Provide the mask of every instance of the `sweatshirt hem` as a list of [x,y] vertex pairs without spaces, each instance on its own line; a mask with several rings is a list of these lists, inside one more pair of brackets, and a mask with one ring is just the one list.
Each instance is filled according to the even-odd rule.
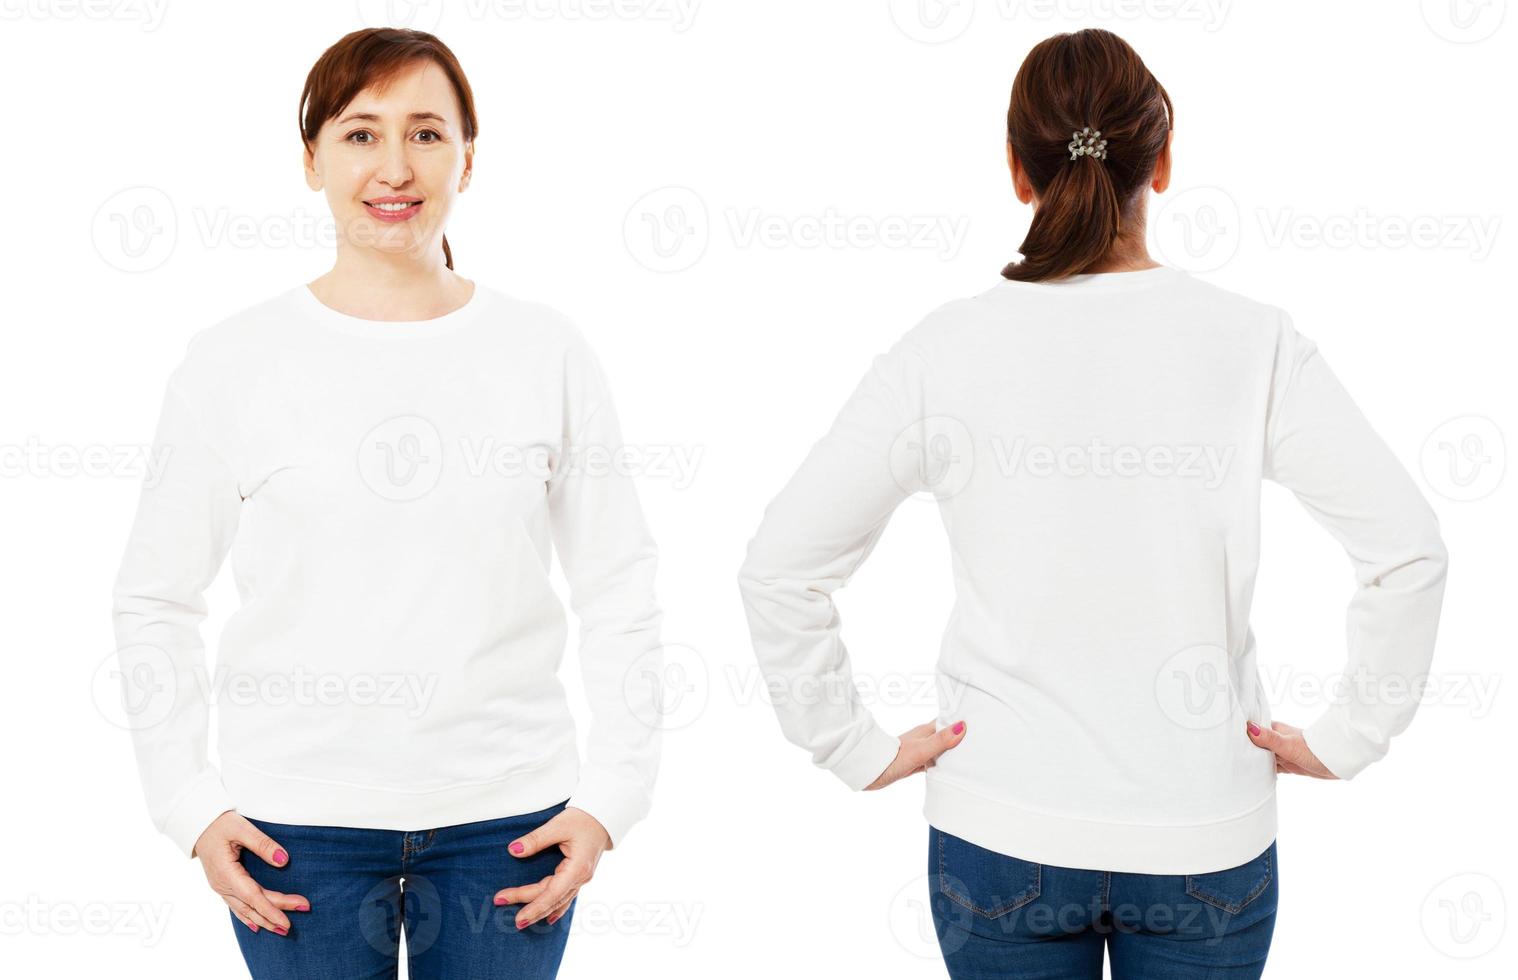
[[1251,810],[1222,820],[1186,825],[1153,825],[1091,820],[1030,810],[986,797],[940,779],[929,779],[923,813],[930,825],[987,849],[1035,863],[1082,869],[1145,874],[1202,874],[1233,868],[1258,856],[1275,840],[1278,829],[1275,790]]
[[278,823],[406,831],[425,830],[534,812],[570,799],[578,781],[579,760],[576,752],[564,753],[544,767],[489,780],[418,792],[302,778],[288,778],[256,770],[223,758],[221,768],[223,784],[235,802],[237,812],[246,817]]

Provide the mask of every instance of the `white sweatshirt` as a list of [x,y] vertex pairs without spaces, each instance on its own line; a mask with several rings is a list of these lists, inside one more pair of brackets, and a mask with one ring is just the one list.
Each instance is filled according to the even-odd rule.
[[[565,800],[597,817],[616,844],[647,811],[658,764],[659,611],[654,593],[656,554],[626,465],[609,465],[622,439],[605,376],[580,332],[553,311],[479,285],[464,307],[429,321],[379,322],[335,312],[302,284],[195,334],[163,397],[153,452],[164,472],[146,480],[114,592],[113,620],[142,780],[152,819],[188,855],[203,830],[225,809],[276,822],[417,830],[531,812]],[[558,671],[566,640],[566,614],[548,575],[557,550],[580,624],[579,658],[592,716],[583,766]],[[241,605],[228,618],[209,671],[199,628],[207,610],[203,595],[229,551]],[[207,757],[208,706],[217,713],[219,767]]]
[[[956,599],[937,661],[939,725],[966,720],[966,737],[926,771],[925,815],[933,825],[992,850],[1051,865],[1140,873],[1202,873],[1229,868],[1257,856],[1276,836],[1274,757],[1248,740],[1246,724],[1271,722],[1248,619],[1259,554],[1260,480],[1284,484],[1348,552],[1359,585],[1348,607],[1348,667],[1374,680],[1415,682],[1429,668],[1448,563],[1436,517],[1398,460],[1363,417],[1315,347],[1281,311],[1162,267],[1041,284],[1006,282],[933,312],[874,362],[823,437],[766,512],[739,576],[757,658],[776,690],[843,690],[839,698],[774,698],[783,733],[856,791],[871,783],[894,759],[900,739],[881,728],[857,695],[833,597],[868,556],[896,507],[913,491],[933,493],[950,539]],[[1332,772],[1346,780],[1382,756],[1417,706],[1404,695],[1333,702],[1304,732],[1309,746]]]

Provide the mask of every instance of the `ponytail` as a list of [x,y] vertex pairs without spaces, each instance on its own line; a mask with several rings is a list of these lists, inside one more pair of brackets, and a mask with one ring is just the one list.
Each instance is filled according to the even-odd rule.
[[1005,278],[1022,281],[1058,280],[1079,273],[1100,261],[1116,243],[1121,227],[1121,207],[1111,178],[1103,162],[1093,157],[1081,156],[1061,167],[1043,189],[1026,237],[1020,247],[1022,261],[1007,265],[1001,273]]

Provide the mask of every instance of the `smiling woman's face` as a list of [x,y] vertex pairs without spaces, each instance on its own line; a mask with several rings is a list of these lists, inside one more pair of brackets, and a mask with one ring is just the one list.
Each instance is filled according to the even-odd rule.
[[435,63],[424,60],[397,74],[382,92],[367,87],[334,117],[325,121],[305,159],[307,184],[314,190],[324,190],[338,229],[339,244],[442,261],[441,238],[455,198],[468,184],[473,147],[463,139],[461,107],[446,74]]

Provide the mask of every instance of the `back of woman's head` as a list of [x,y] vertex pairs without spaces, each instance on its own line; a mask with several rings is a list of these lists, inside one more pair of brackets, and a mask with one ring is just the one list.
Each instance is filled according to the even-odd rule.
[[[1031,50],[1014,81],[1008,113],[1008,141],[1028,179],[1037,200],[1030,228],[1020,249],[1023,259],[1006,267],[1001,275],[1018,281],[1049,281],[1089,271],[1107,256],[1123,232],[1143,233],[1134,226],[1143,213],[1143,194],[1173,125],[1173,111],[1168,94],[1125,40],[1106,30],[1090,29],[1048,38]],[[1078,152],[1077,135],[1089,127],[1091,135],[1083,141],[1093,152]]]

